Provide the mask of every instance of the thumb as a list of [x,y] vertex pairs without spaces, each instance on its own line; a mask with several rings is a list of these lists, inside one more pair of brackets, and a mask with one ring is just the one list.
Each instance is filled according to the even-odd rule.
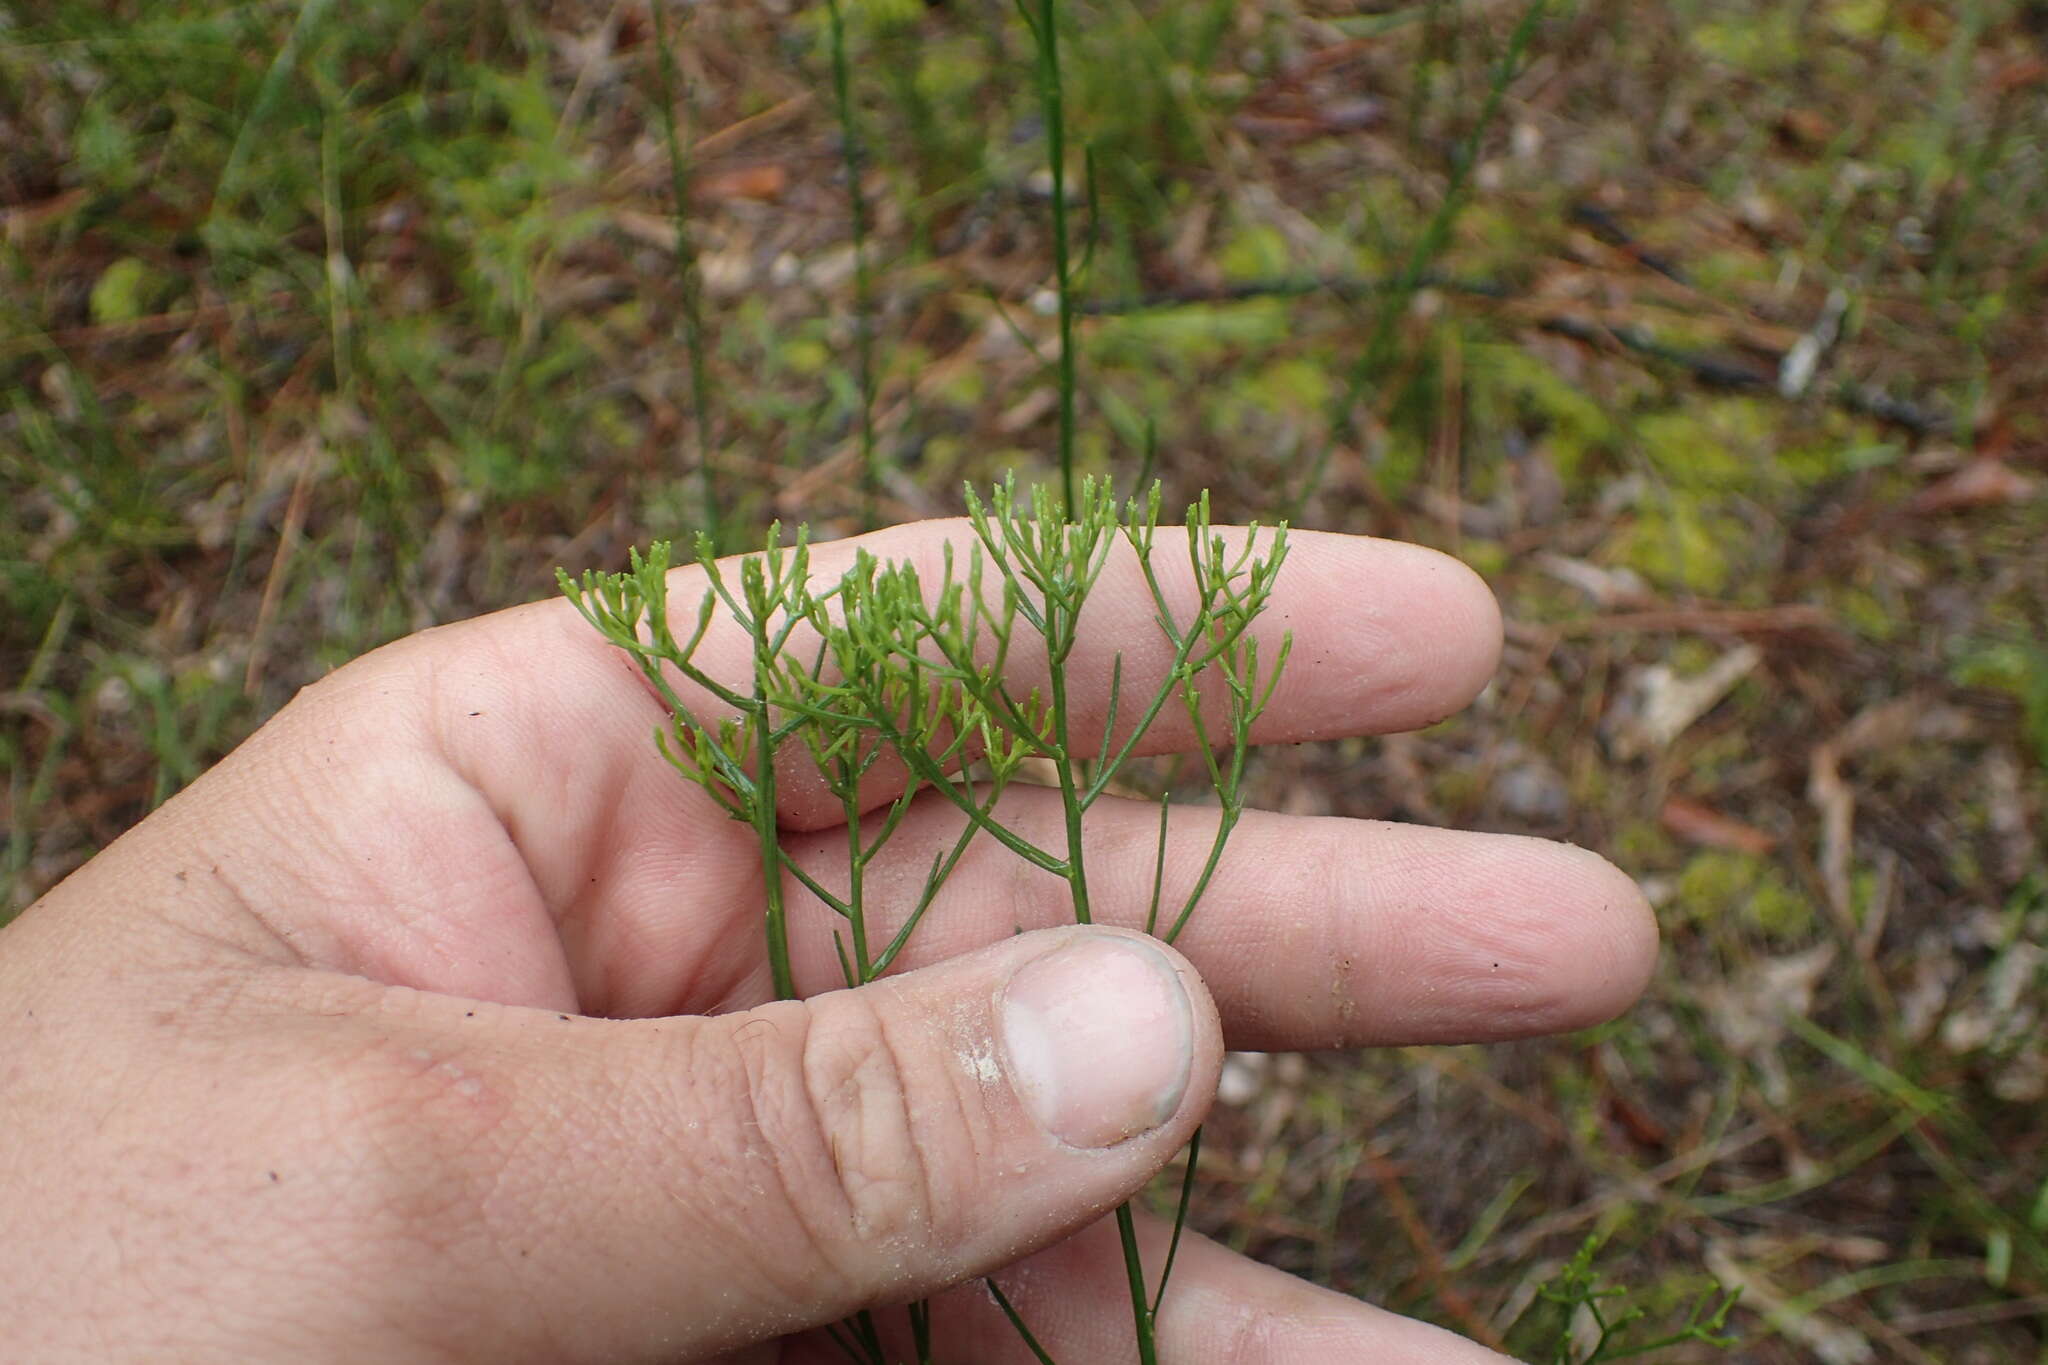
[[512,1163],[491,1181],[525,1225],[498,1229],[520,1245],[489,1257],[491,1274],[516,1265],[522,1285],[502,1299],[522,1303],[554,1327],[573,1321],[578,1358],[692,1357],[834,1320],[868,1304],[908,1301],[1014,1261],[1103,1214],[1137,1190],[1189,1137],[1212,1098],[1223,1045],[1212,1002],[1187,961],[1161,942],[1126,931],[1074,927],[1025,934],[958,959],[863,987],[725,1016],[593,1025],[587,1051],[554,1038],[518,1064],[536,1104],[517,1106],[518,1141],[492,1145]]

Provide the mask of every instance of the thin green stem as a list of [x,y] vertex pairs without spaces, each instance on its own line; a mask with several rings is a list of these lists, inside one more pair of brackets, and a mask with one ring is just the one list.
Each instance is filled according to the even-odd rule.
[[887,970],[905,945],[935,897],[939,888],[951,873],[971,842],[977,828],[971,821],[963,830],[952,849],[942,859],[935,855],[934,863],[918,902],[897,934],[877,958],[874,969],[877,975]]
[[840,1324],[827,1323],[825,1327],[826,1334],[833,1343],[854,1365],[872,1365],[857,1346],[855,1338]]
[[851,919],[851,907],[849,903],[826,888],[803,866],[785,853],[783,859],[784,870],[794,877],[807,890],[843,918]]
[[750,811],[751,821],[760,849],[765,907],[764,926],[772,981],[778,999],[797,999],[790,956],[783,892],[783,855],[780,842],[777,797],[776,749],[767,693],[773,666],[765,611],[757,611],[753,622],[755,639],[753,728],[756,738],[754,788]]
[[870,530],[876,526],[880,471],[877,458],[874,419],[876,389],[873,360],[873,321],[872,286],[867,247],[869,213],[863,181],[865,151],[853,98],[842,0],[827,0],[830,51],[836,111],[841,133],[842,159],[848,187],[854,264],[854,313],[856,378],[859,391],[860,456],[863,527]]
[[987,708],[1013,736],[1031,741],[1040,754],[1057,762],[1065,749],[1055,751],[1048,747],[1001,683],[995,671],[978,666],[973,654],[975,641],[968,639],[954,639],[926,614],[921,622],[928,629],[930,640],[939,650],[952,675],[976,702]]
[[1186,669],[1186,656],[1193,643],[1191,639],[1177,646],[1175,656],[1169,664],[1167,681],[1162,684],[1139,717],[1137,724],[1114,753],[1105,752],[1100,758],[1098,769],[1084,796],[1083,806],[1091,805],[1101,795],[1117,772],[1130,758],[1168,700],[1178,690],[1180,674]]
[[1046,630],[1044,644],[1048,668],[1048,690],[1051,728],[1058,755],[1055,765],[1065,827],[1066,849],[1065,864],[1075,922],[1085,924],[1092,922],[1086,874],[1082,822],[1086,805],[1078,788],[1065,664],[1073,649],[1079,614],[1079,591],[1062,592],[1050,573],[1040,573],[1039,586],[1046,592],[1045,607]]
[[952,778],[920,748],[908,743],[906,737],[885,722],[881,725],[883,735],[897,751],[914,775],[939,791],[941,795],[959,809],[980,829],[1033,865],[1064,879],[1068,875],[1065,862],[1035,845],[994,820],[988,810],[960,793]]
[[1117,1209],[1116,1216],[1129,1287],[1140,1365],[1158,1365],[1153,1314],[1148,1298],[1131,1205],[1127,1203]]
[[1042,1365],[1055,1365],[1054,1360],[1031,1332],[1018,1312],[993,1279],[989,1277],[984,1280],[987,1289],[1025,1345]]
[[677,82],[674,54],[668,38],[665,4],[651,4],[657,60],[660,115],[669,165],[675,234],[674,250],[682,289],[682,319],[699,464],[704,533],[717,543],[720,537],[720,511],[710,419],[710,394],[701,273],[688,223],[690,169],[681,145],[676,116]]
[[912,1330],[913,1347],[918,1365],[932,1365],[931,1311],[929,1302],[920,1300],[906,1306]]
[[[1082,822],[1085,806],[1077,787],[1075,765],[1072,761],[1056,762],[1067,844],[1066,875],[1070,890],[1075,921],[1084,925],[1092,922],[1084,859]],[[1055,663],[1048,681],[1055,740],[1062,755],[1071,756],[1069,710],[1064,669]]]
[[1197,881],[1183,907],[1163,937],[1166,943],[1173,943],[1184,928],[1215,874],[1225,845],[1241,815],[1241,806],[1224,807],[1215,837]]
[[1198,1161],[1204,1130],[1197,1126],[1186,1150],[1186,1164],[1167,1253],[1161,1272],[1159,1284],[1151,1305],[1151,1312],[1155,1319],[1163,1300],[1186,1223],[1196,1182]]
[[1063,505],[1071,517],[1079,508],[1074,466],[1076,367],[1074,340],[1074,288],[1071,276],[1066,188],[1064,102],[1058,33],[1058,0],[1038,0],[1035,16],[1027,9],[1037,47],[1039,96],[1045,131],[1051,186],[1051,212],[1059,339],[1058,366],[1058,457]]
[[887,1355],[871,1310],[863,1309],[855,1315],[853,1321],[857,1334],[876,1365],[886,1365]]
[[853,942],[855,963],[859,981],[864,983],[873,979],[865,922],[863,890],[865,870],[868,860],[863,851],[861,840],[862,818],[858,797],[858,785],[856,779],[842,791],[842,812],[847,833],[849,882],[846,913]]
[[1160,820],[1155,849],[1155,863],[1144,931],[1149,935],[1155,933],[1163,889],[1168,832],[1170,792],[1162,791],[1160,798]]

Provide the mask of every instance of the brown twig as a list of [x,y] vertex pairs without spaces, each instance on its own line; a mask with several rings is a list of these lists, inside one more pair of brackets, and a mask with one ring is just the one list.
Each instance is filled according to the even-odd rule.
[[255,694],[267,656],[268,634],[282,591],[290,559],[301,537],[315,469],[318,463],[316,451],[309,445],[300,453],[299,466],[287,504],[277,546],[268,572],[253,631],[243,685],[245,696]]
[[1407,1192],[1395,1164],[1379,1151],[1367,1150],[1364,1158],[1381,1190],[1388,1208],[1420,1259],[1422,1275],[1444,1310],[1467,1335],[1497,1351],[1505,1351],[1505,1343],[1492,1326],[1478,1313],[1469,1299],[1448,1280],[1443,1252]]

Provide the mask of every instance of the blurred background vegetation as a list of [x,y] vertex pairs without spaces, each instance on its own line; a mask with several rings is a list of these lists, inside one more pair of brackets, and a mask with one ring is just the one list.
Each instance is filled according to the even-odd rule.
[[[1676,1345],[1660,1360],[1967,1362],[2048,1361],[2048,1056],[2042,1018],[2048,932],[2048,10],[2041,0],[1353,0],[1061,0],[1079,467],[1180,500],[1212,488],[1219,520],[1262,517],[1436,544],[1486,573],[1510,618],[1505,666],[1477,707],[1421,735],[1275,752],[1260,771],[1268,806],[1568,837],[1614,857],[1650,889],[1668,945],[1647,1001],[1616,1024],[1561,1041],[1337,1059],[1235,1057],[1202,1160],[1197,1222],[1266,1260],[1544,1361],[1601,1356],[1591,1315],[1545,1296],[1590,1236],[1603,1243],[1587,1275],[1624,1285],[1651,1342],[1716,1285],[1741,1290],[1733,1348]],[[397,634],[549,593],[554,567],[616,567],[628,545],[714,523],[737,544],[776,516],[828,535],[956,509],[962,479],[1054,477],[1060,402],[1052,179],[1032,32],[1008,0],[853,0],[648,8],[645,0],[0,0],[0,918],[21,907],[204,768],[311,677]]]

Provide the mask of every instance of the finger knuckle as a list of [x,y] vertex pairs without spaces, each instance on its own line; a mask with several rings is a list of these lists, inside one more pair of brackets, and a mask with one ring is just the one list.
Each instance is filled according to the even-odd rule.
[[820,1261],[866,1292],[891,1259],[877,1249],[903,1249],[930,1241],[937,1209],[930,1156],[914,1116],[912,1075],[880,1012],[848,996],[827,1011],[806,1011],[800,1035],[778,1039],[789,1050],[778,1065],[749,1065],[753,1113],[796,1222]]

